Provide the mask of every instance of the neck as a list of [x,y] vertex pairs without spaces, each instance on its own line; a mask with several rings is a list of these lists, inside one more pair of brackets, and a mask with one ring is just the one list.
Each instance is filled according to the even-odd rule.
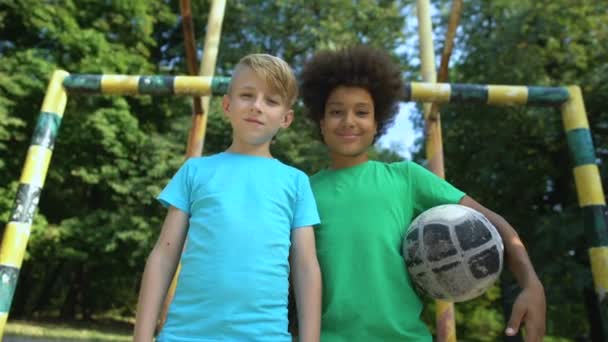
[[341,169],[356,166],[364,163],[369,160],[367,151],[362,153],[354,156],[348,156],[342,155],[335,153],[330,153],[331,165],[331,169]]
[[242,144],[235,140],[234,139],[230,147],[226,150],[229,152],[241,154],[248,155],[263,157],[272,158],[272,156],[269,150],[269,142],[260,145],[256,145]]

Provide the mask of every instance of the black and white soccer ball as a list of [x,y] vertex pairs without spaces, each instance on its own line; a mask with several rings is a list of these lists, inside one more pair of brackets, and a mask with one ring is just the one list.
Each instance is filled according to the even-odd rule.
[[403,242],[403,254],[408,271],[416,287],[435,299],[453,302],[462,302],[479,296],[494,284],[502,271],[504,246],[499,234],[494,226],[480,213],[466,206],[451,204],[437,206],[423,212],[410,225]]

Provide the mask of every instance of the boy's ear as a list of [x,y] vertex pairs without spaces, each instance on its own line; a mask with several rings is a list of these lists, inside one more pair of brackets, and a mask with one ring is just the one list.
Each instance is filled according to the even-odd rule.
[[293,110],[289,110],[284,114],[283,119],[281,123],[281,128],[288,128],[291,124],[293,122],[294,116],[294,112]]
[[230,97],[229,99],[228,95],[224,95],[222,101],[222,106],[224,114],[225,116],[229,111],[230,113]]

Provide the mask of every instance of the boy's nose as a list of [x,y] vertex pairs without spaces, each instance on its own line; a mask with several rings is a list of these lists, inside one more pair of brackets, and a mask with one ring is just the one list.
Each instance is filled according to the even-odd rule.
[[353,113],[349,111],[349,113],[348,111],[344,117],[344,125],[350,127],[354,126],[354,113]]
[[252,109],[256,111],[257,112],[261,112],[263,107],[263,97],[259,96],[261,97],[257,97],[255,101],[253,103]]

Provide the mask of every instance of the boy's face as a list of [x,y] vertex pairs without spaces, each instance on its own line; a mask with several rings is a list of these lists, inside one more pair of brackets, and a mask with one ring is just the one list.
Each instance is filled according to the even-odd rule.
[[233,131],[234,143],[252,146],[258,146],[270,142],[280,128],[287,128],[293,120],[293,112],[284,98],[278,93],[270,89],[267,83],[248,67],[244,66],[239,68],[233,78],[230,93],[224,96],[223,101],[224,114],[230,121]]
[[344,157],[355,157],[366,155],[367,150],[372,143],[377,132],[377,124],[375,120],[373,99],[370,94],[366,89],[359,87],[353,87],[339,86],[332,91],[328,97],[325,107],[325,112],[323,118],[320,122],[321,132],[325,142],[331,153]]

